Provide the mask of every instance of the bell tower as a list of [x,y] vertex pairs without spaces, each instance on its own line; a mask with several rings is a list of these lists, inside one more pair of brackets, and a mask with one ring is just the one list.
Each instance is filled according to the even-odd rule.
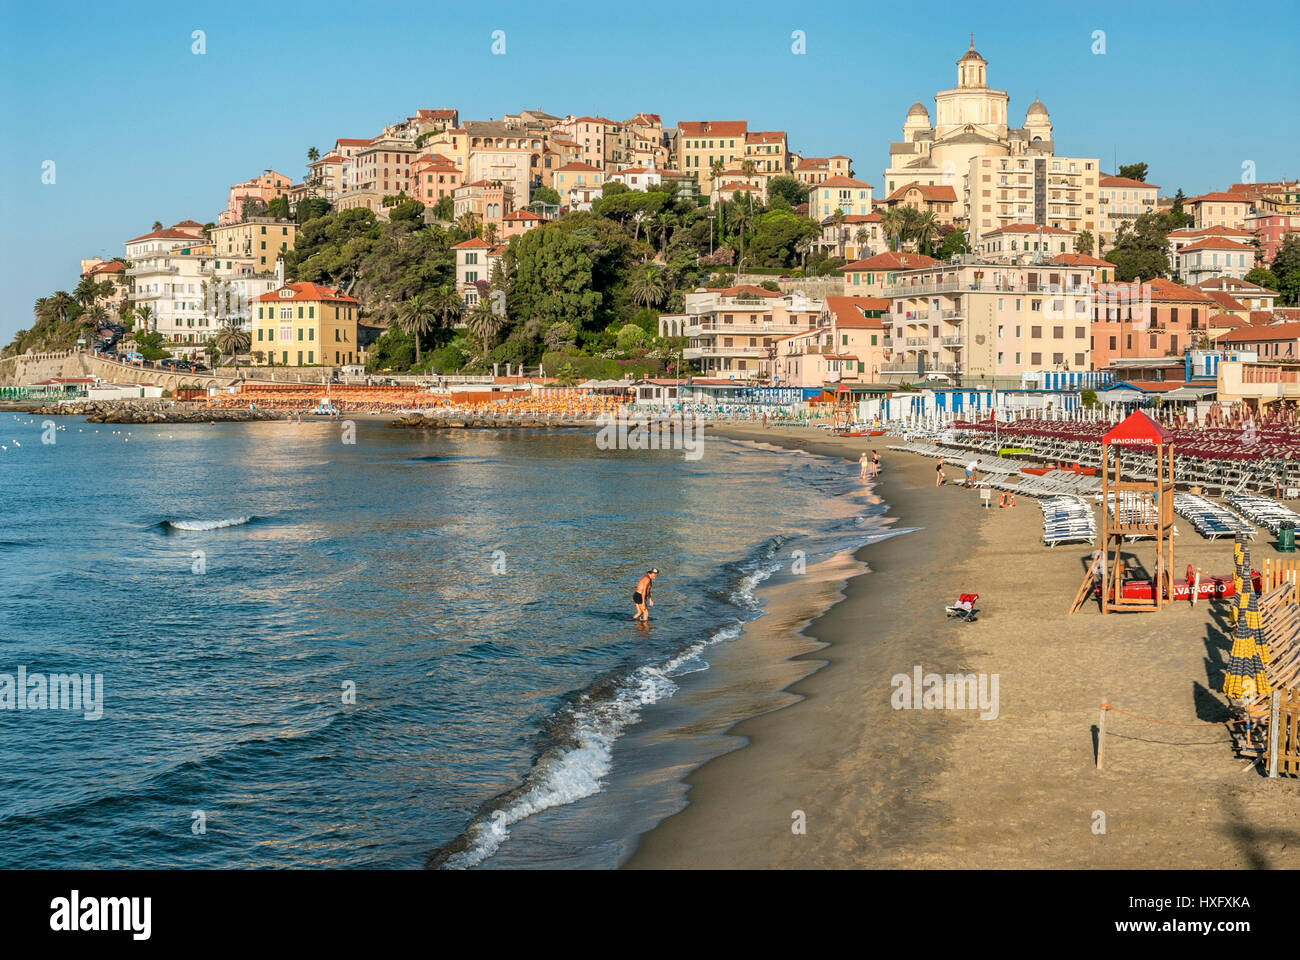
[[983,88],[987,86],[986,73],[987,62],[982,57],[973,47],[973,31],[970,36],[970,45],[968,51],[957,61],[958,73],[958,88]]

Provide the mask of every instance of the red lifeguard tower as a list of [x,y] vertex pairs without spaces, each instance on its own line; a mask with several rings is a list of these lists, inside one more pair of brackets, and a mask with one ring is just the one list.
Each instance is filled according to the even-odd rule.
[[[1109,557],[1102,565],[1101,612],[1128,611],[1157,611],[1173,601],[1174,447],[1172,434],[1143,412],[1137,411],[1111,429],[1102,439],[1102,548]],[[1155,538],[1156,558],[1152,575],[1150,596],[1125,596],[1121,553],[1125,546],[1134,547],[1126,538]],[[1149,480],[1122,480],[1122,454],[1139,451],[1154,454],[1153,478]]]

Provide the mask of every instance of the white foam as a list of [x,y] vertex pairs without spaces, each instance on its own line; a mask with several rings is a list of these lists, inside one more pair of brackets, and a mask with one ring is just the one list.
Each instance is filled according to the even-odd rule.
[[706,640],[690,645],[668,661],[654,665],[642,665],[617,684],[614,693],[606,699],[580,701],[567,709],[574,744],[543,753],[525,780],[525,790],[506,805],[475,821],[467,830],[468,846],[448,857],[443,866],[449,869],[467,869],[491,857],[510,835],[508,827],[532,815],[552,807],[572,803],[599,792],[612,764],[612,746],[625,729],[639,721],[642,707],[670,698],[679,688],[672,678],[708,668],[698,656],[710,645],[739,636],[743,625],[737,622],[717,630]]
[[236,517],[210,520],[170,520],[166,523],[175,529],[187,531],[204,531],[246,524],[252,518],[249,516]]

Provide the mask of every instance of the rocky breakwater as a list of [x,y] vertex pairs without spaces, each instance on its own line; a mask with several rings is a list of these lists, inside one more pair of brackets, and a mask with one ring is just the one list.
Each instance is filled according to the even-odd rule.
[[592,419],[529,417],[510,417],[438,411],[433,411],[426,413],[412,413],[403,415],[388,423],[388,427],[425,430],[438,429],[468,429],[597,428],[597,422]]
[[210,408],[205,405],[166,400],[117,400],[113,401],[78,401],[40,407],[28,413],[42,415],[86,416],[88,422],[133,424],[154,423],[249,422],[281,419],[283,414],[271,411],[236,408]]

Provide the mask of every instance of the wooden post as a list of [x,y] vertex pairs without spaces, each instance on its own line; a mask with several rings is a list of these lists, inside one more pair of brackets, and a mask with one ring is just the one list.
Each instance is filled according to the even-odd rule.
[[1103,699],[1100,710],[1100,714],[1098,728],[1098,738],[1096,767],[1099,772],[1104,769],[1104,744],[1106,717],[1108,710],[1108,703]]
[[1280,691],[1275,689],[1271,696],[1271,706],[1269,736],[1269,753],[1268,776],[1275,779],[1278,775],[1277,769],[1278,755],[1278,741],[1282,732],[1280,728],[1280,704],[1281,696]]

